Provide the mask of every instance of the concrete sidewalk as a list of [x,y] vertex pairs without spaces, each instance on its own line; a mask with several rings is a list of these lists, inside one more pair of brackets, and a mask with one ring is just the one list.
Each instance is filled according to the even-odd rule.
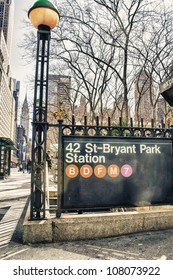
[[0,251],[0,259],[7,260],[94,260],[160,260],[173,260],[173,252],[172,248],[173,244],[173,230],[165,230],[163,231],[149,232],[132,234],[109,238],[105,238],[90,240],[85,240],[66,242],[50,243],[46,243],[32,244],[24,245],[20,243],[12,242],[6,247],[2,248]]
[[22,239],[23,220],[26,213],[27,205],[28,198],[30,194],[30,175],[26,173],[20,172],[16,169],[12,168],[11,171],[11,176],[4,180],[0,180],[0,248],[7,246],[14,236],[15,234],[15,239],[21,243]]
[[0,186],[7,185],[10,183],[14,186],[16,183],[16,185],[20,185],[24,183],[25,182],[29,183],[31,178],[31,174],[27,173],[28,172],[23,173],[22,171],[18,171],[18,168],[11,168],[11,172],[10,176],[9,176],[5,179],[4,180],[0,180]]

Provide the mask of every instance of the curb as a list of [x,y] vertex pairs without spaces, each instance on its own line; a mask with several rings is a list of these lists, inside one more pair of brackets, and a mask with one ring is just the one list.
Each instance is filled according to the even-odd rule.
[[134,233],[150,231],[155,231],[169,229],[173,229],[173,207],[168,205],[169,206],[156,206],[151,208],[151,210],[144,210],[144,206],[141,211],[118,212],[108,213],[93,213],[95,214],[88,213],[80,215],[76,214],[62,214],[61,218],[50,217],[46,220],[42,220],[28,221],[28,211],[23,225],[23,243],[26,244],[30,243],[51,242],[94,239],[99,238],[113,237],[123,235]]

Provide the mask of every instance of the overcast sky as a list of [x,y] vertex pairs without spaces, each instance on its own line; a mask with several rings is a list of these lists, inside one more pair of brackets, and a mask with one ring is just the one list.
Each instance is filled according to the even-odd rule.
[[[12,73],[12,77],[16,79],[17,80],[21,81],[21,88],[20,95],[21,99],[23,99],[25,95],[27,86],[27,77],[29,77],[32,68],[31,65],[26,65],[25,61],[22,61],[21,56],[22,49],[17,46],[22,42],[22,37],[25,31],[23,22],[22,21],[27,18],[27,12],[29,9],[36,1],[32,0],[14,0],[14,18],[13,37],[12,52],[11,57]],[[27,90],[28,92],[29,90],[29,86]]]

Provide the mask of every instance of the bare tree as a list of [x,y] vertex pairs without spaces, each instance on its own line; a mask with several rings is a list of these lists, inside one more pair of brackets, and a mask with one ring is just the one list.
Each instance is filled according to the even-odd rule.
[[[90,112],[91,122],[96,118],[96,114],[100,113],[101,119],[103,119],[103,109],[105,105],[110,87],[108,87],[115,77],[114,76],[115,68],[118,62],[115,62],[115,48],[112,42],[107,45],[106,42],[106,36],[104,31],[98,21],[99,16],[94,7],[92,11],[89,5],[82,7],[77,0],[73,1],[66,1],[68,5],[68,9],[65,7],[69,14],[65,13],[61,20],[62,22],[60,26],[59,38],[55,38],[54,53],[56,57],[59,61],[66,61],[67,67],[70,71],[72,76],[78,81],[78,86],[80,83],[80,93],[86,97]],[[79,87],[77,91],[79,92]]]
[[[160,97],[159,86],[164,79],[169,76],[169,69],[172,64],[173,46],[172,17],[170,11],[171,10],[167,11],[164,5],[154,6],[150,13],[145,15],[143,22],[142,36],[138,37],[138,45],[134,47],[135,52],[134,56],[134,60],[136,60],[138,65],[136,74],[137,78],[136,84],[138,89],[138,100],[136,100],[136,106],[139,110],[141,98],[149,99],[150,104],[151,108],[151,117],[156,121],[156,109],[158,101]],[[141,72],[145,72],[147,78],[143,80],[143,84],[141,84],[140,75]]]
[[[166,74],[166,68],[170,63],[172,55],[172,22],[171,17],[164,7],[164,3],[160,0],[153,1],[141,0],[86,0],[85,2],[78,0],[62,0],[60,8],[61,19],[58,27],[52,31],[51,54],[51,68],[56,74],[61,75],[61,74],[71,76],[71,87],[69,97],[73,114],[81,96],[86,98],[87,109],[89,108],[91,123],[95,120],[96,115],[100,115],[103,122],[106,109],[112,108],[112,116],[117,109],[127,124],[130,111],[130,102],[133,98],[134,89],[133,87],[141,70],[145,70],[148,74],[150,98],[153,117],[159,96],[158,86]],[[26,50],[26,57],[30,50],[30,56],[34,54],[35,49],[33,36],[26,35],[24,46]],[[143,91],[137,102],[138,109],[142,95],[146,95]],[[151,37],[147,40],[143,39],[148,32]],[[32,39],[32,46],[28,49],[29,44]]]

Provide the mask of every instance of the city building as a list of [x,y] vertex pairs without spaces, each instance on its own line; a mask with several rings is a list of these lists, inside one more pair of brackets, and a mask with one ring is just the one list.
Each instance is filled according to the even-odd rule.
[[151,82],[150,77],[146,71],[144,70],[140,72],[136,79],[135,88],[135,123],[138,124],[142,117],[144,120],[146,125],[148,125],[150,122],[151,124],[152,114],[150,99],[150,95],[151,93],[154,94],[153,91]]
[[0,179],[4,179],[6,175],[10,175],[10,169],[13,164],[17,164],[16,149],[16,145],[17,141],[16,136],[17,122],[18,100],[19,89],[16,88],[17,83],[11,76],[10,61],[10,57],[12,40],[14,5],[13,0],[5,0],[0,2]]
[[27,96],[27,94],[26,92],[25,98],[22,105],[20,119],[20,125],[17,126],[17,155],[18,159],[19,169],[24,171],[26,169],[27,163],[30,160],[31,156],[31,145],[29,141],[30,118],[29,107]]
[[75,119],[77,124],[82,124],[84,121],[84,116],[87,116],[88,118],[87,107],[87,99],[85,98],[86,97],[81,95],[79,104],[77,107],[76,105],[74,111]]
[[23,154],[24,147],[23,149],[23,147],[26,142],[25,131],[23,127],[24,126],[19,125],[18,127],[17,125],[17,152],[18,162],[19,166],[22,165],[22,164],[25,154]]
[[[57,121],[58,117],[60,120],[62,117],[65,123],[65,119],[64,117],[65,115],[71,118],[72,110],[71,111],[70,94],[71,82],[71,78],[70,76],[60,75],[56,75],[50,74],[48,78],[49,79],[49,83],[48,104],[48,123],[57,123]],[[47,134],[47,146],[48,150],[57,145],[58,139],[58,133],[56,128],[54,128],[50,127]],[[57,119],[56,119],[55,115],[58,115]],[[64,115],[62,116],[61,117],[62,112]]]
[[[20,89],[20,81],[15,81],[17,80],[13,79],[13,90],[14,106],[14,117],[13,132],[13,136],[15,147],[17,147],[17,129],[18,117],[19,107],[18,109],[18,104]],[[11,157],[11,166],[14,167],[18,164],[17,152],[16,150],[12,150]]]
[[163,98],[159,98],[157,104],[157,119],[159,123],[162,119],[163,120],[165,121],[165,116],[166,118],[165,114],[165,111],[167,104],[166,104],[164,99]]
[[70,76],[60,75],[56,75],[50,74],[48,78],[49,80],[49,89],[48,106],[49,110],[47,111],[51,111],[53,113],[59,109],[60,107],[64,109],[67,113],[70,109],[71,112],[70,94],[71,82],[71,78]]
[[2,30],[4,35],[5,41],[6,42],[9,55],[10,55],[11,51],[12,40],[13,28],[14,3],[13,0],[1,0],[0,3],[0,30]]
[[28,142],[29,138],[29,126],[30,122],[29,118],[30,120],[29,111],[29,106],[27,98],[27,93],[26,93],[24,101],[22,106],[20,120],[20,124],[24,129],[24,133],[26,137],[26,142]]
[[15,110],[16,106],[15,103],[15,99],[13,95],[14,87],[14,81],[11,77],[10,68],[10,63],[8,51],[6,43],[4,37],[2,29],[0,32],[0,177],[4,177],[6,173],[10,175],[11,155],[11,150],[15,149]]

